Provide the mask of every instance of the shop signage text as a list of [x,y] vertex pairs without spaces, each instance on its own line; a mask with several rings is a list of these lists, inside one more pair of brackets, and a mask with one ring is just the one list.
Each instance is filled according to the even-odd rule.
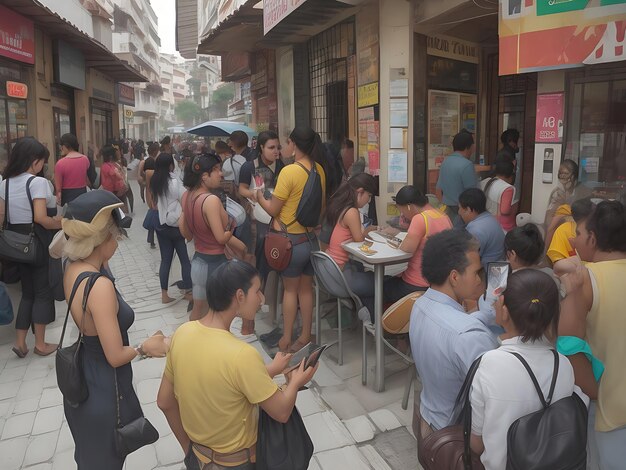
[[133,118],[134,114],[134,111],[130,109],[125,109],[124,112],[126,118]]
[[28,95],[28,88],[26,84],[18,82],[10,81],[6,81],[6,92],[8,97],[24,99],[27,99]]
[[358,108],[364,107],[371,106],[378,104],[379,100],[379,87],[378,82],[371,83],[358,87]]
[[98,99],[109,102],[113,102],[113,96],[110,92],[96,88],[94,88],[96,87],[92,88],[92,97]]
[[266,34],[279,23],[296,9],[303,4],[307,0],[264,0],[263,6],[264,34]]
[[563,110],[564,104],[563,93],[554,93],[550,94],[541,94],[537,95],[536,132],[535,141],[538,143],[558,143],[562,141],[563,135]]
[[35,60],[34,23],[4,6],[0,6],[0,55],[22,62],[30,64],[34,64]]
[[119,83],[117,88],[118,94],[118,103],[124,105],[135,106],[135,97],[134,88],[125,84]]
[[475,44],[453,38],[450,38],[438,36],[427,36],[427,54],[474,63],[479,63],[479,47]]

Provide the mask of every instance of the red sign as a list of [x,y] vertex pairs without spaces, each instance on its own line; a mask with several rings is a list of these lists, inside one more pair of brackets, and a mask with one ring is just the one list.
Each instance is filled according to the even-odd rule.
[[8,97],[24,99],[27,99],[28,95],[28,89],[27,85],[19,82],[7,81],[6,84],[6,92]]
[[536,131],[535,141],[539,143],[558,143],[562,142],[563,136],[564,93],[553,93],[551,94],[541,94],[537,95]]
[[135,106],[135,96],[134,87],[120,83],[118,83],[117,91],[118,93],[118,103],[124,105]]
[[3,6],[0,6],[0,55],[19,61],[34,65],[35,59],[35,50],[34,27],[33,22]]

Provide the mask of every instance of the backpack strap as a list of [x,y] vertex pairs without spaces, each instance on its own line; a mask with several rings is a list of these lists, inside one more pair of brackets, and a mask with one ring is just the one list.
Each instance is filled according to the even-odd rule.
[[[314,161],[312,161],[312,168],[313,169],[309,170],[303,165],[299,162],[294,162],[294,163],[302,168],[307,174],[307,182],[310,177],[312,173],[315,174],[317,173],[316,169],[316,165]],[[293,222],[287,223],[285,227],[289,227],[297,222],[297,218],[292,221]],[[306,187],[306,183],[305,181],[305,185]]]
[[513,355],[519,360],[527,371],[531,379],[539,397],[541,402],[544,409],[549,407],[551,403],[555,389],[559,366],[559,358],[558,353],[553,348],[552,351],[554,355],[554,364],[553,375],[547,399],[545,398],[536,378],[530,367],[523,357],[519,353],[513,352],[509,352]]

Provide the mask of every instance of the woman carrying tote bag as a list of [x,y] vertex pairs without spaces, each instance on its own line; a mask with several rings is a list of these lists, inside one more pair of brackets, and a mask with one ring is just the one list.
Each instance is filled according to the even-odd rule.
[[21,278],[22,296],[16,317],[16,340],[12,350],[19,358],[24,358],[29,352],[26,342],[27,332],[34,324],[35,342],[34,353],[43,357],[55,351],[57,345],[44,342],[46,325],[53,322],[55,318],[54,296],[49,281],[49,256],[47,252],[47,244],[41,239],[48,239],[44,235],[47,230],[60,229],[61,221],[56,218],[49,217],[47,213],[47,200],[54,200],[48,181],[42,177],[34,176],[41,172],[49,155],[49,151],[33,137],[25,137],[18,140],[11,153],[0,184],[0,220],[6,221],[6,229],[27,235],[31,233],[40,234],[33,239],[38,253],[38,258],[35,263],[18,263]]

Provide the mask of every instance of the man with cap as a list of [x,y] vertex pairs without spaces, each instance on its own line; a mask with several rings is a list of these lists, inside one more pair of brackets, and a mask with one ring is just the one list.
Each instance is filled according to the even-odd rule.
[[398,248],[413,255],[409,261],[406,271],[400,276],[387,279],[384,284],[384,301],[392,303],[415,291],[425,291],[429,286],[428,281],[423,277],[421,268],[423,248],[428,238],[435,234],[452,228],[452,224],[448,216],[431,205],[425,195],[416,186],[408,185],[400,189],[394,199],[397,207],[404,218],[410,222],[407,234]]

